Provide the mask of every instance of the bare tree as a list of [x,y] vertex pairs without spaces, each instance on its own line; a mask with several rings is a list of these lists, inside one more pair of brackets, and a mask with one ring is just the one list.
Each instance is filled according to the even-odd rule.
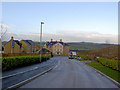
[[0,38],[2,38],[5,34],[7,32],[8,26],[4,24],[0,24]]
[[1,23],[0,26],[0,51],[2,51],[2,39],[6,32],[7,32],[8,26],[4,24]]

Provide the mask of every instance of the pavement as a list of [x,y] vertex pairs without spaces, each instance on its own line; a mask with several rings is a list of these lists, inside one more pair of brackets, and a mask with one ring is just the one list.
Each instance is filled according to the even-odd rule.
[[59,61],[58,62],[56,66],[55,66],[53,70],[41,76],[26,84],[20,87],[21,88],[118,88],[118,86],[117,86],[109,80],[98,73],[93,69],[86,65],[82,62],[80,62],[74,59],[68,59],[68,57],[64,57],[60,56],[55,58]]

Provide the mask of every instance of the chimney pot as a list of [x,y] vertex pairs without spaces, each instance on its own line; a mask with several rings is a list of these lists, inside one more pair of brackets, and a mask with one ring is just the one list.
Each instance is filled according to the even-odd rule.
[[51,39],[51,42],[53,42],[53,39]]
[[62,42],[62,39],[60,39],[60,42]]
[[13,40],[13,36],[12,35],[11,40]]

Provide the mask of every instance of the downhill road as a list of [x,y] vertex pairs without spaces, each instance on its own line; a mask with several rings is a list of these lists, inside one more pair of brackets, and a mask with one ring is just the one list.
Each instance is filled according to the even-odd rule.
[[73,59],[68,59],[68,57],[62,57],[58,56],[60,57],[55,57],[58,61],[57,65],[53,68],[53,70],[41,76],[21,87],[19,88],[119,88],[109,80],[106,78],[97,73],[97,72],[88,66],[83,63]]

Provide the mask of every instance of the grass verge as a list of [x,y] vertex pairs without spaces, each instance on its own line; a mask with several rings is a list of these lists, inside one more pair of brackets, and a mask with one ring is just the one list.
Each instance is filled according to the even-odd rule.
[[120,72],[112,69],[108,67],[104,66],[101,64],[97,62],[93,62],[89,63],[85,63],[90,66],[91,66],[100,71],[108,76],[112,78],[120,83]]

